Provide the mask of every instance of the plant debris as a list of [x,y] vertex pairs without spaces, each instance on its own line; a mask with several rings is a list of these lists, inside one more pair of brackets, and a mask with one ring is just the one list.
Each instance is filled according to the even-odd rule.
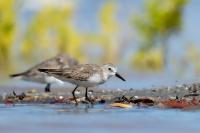
[[164,104],[161,106],[168,108],[185,109],[187,109],[192,108],[196,106],[200,106],[200,104],[199,100],[195,99],[197,98],[193,98],[191,99],[169,99],[161,101],[161,104]]
[[[198,83],[187,85],[179,85],[172,87],[155,88],[149,89],[134,89],[132,88],[128,90],[115,89],[111,90],[95,89],[89,93],[89,97],[93,104],[108,104],[113,107],[127,108],[136,106],[147,107],[166,108],[187,109],[196,108],[200,107],[200,84]],[[45,103],[52,104],[75,104],[75,101],[71,94],[71,89],[66,89],[61,92],[57,90],[49,93],[46,93],[37,89],[29,89],[21,93],[19,88],[18,91],[20,92],[11,91],[12,93],[3,93],[1,88],[0,99],[0,103],[11,104],[19,104],[17,103],[24,104],[32,103],[47,104]],[[77,96],[77,102],[80,104],[91,104],[84,98],[84,91],[80,90]]]

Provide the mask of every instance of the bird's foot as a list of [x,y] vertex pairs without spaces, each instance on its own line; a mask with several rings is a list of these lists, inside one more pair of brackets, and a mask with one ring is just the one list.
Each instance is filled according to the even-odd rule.
[[50,88],[51,84],[48,83],[45,88],[45,92],[48,92],[46,93],[51,92]]
[[94,101],[88,97],[84,97],[86,98],[84,99],[93,105],[94,103]]
[[52,91],[48,88],[45,88],[45,92],[47,92],[47,93]]

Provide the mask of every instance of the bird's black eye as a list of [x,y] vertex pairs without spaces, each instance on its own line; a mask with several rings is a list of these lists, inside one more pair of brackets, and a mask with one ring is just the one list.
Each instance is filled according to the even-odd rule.
[[110,68],[107,69],[110,71],[112,71],[112,69]]

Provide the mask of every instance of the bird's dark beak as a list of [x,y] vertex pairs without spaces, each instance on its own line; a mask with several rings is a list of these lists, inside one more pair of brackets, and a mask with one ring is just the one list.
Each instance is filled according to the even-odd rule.
[[120,74],[116,73],[115,76],[124,81],[126,81]]

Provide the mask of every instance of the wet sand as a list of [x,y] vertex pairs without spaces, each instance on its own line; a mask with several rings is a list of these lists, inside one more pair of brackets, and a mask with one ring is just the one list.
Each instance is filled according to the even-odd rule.
[[[90,88],[88,94],[91,99],[93,99],[94,103],[102,103],[100,102],[106,103],[104,102],[110,103],[118,101],[129,100],[138,98],[143,97],[154,99],[170,99],[191,98],[195,98],[199,99],[200,97],[199,92],[200,94],[200,83],[193,83],[191,84],[187,84],[172,86],[156,88],[146,89],[136,89],[132,88],[124,90],[124,89],[103,89]],[[45,93],[43,88],[33,88],[29,87],[29,88],[24,87],[20,88],[15,86],[15,88],[11,86],[0,86],[0,102],[3,103],[8,99],[14,102],[19,103],[17,102],[24,103],[32,103],[30,102],[36,103],[61,102],[72,103],[75,101],[74,100],[71,93],[73,89],[74,88],[51,88],[52,92],[48,93]],[[79,88],[76,92],[76,94],[78,101],[83,103],[86,102],[84,96],[85,92],[85,88]],[[19,97],[24,95],[24,97],[20,99]],[[14,90],[15,94],[12,94]]]

